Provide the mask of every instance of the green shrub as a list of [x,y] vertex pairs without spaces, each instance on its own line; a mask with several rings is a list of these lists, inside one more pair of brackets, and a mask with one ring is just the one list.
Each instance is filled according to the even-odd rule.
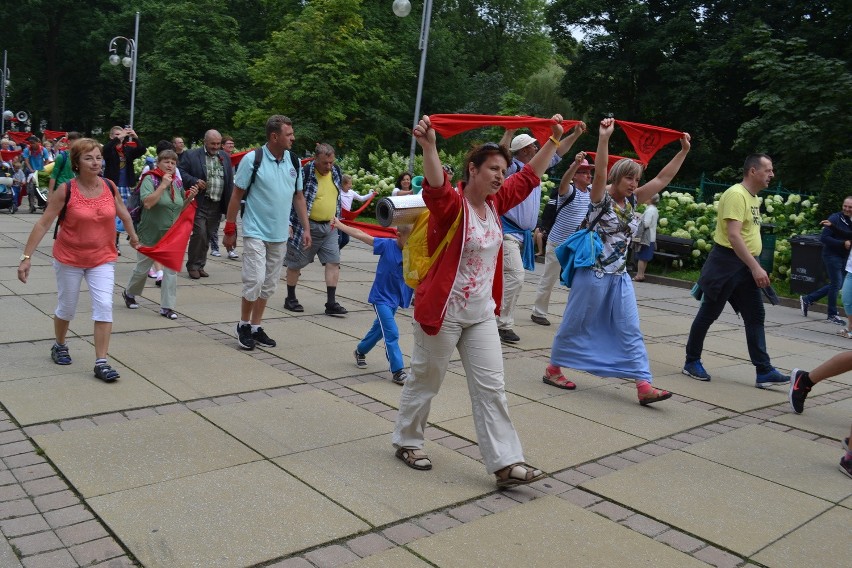
[[843,158],[834,161],[829,167],[819,197],[820,206],[817,210],[817,215],[818,219],[827,219],[829,215],[840,210],[844,198],[852,194],[852,158]]

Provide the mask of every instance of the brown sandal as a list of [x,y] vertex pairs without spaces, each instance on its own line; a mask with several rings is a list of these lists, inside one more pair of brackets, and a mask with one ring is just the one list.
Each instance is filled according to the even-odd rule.
[[672,393],[664,390],[654,388],[649,394],[645,396],[639,395],[639,399],[640,405],[644,406],[671,398]]
[[497,488],[508,488],[520,485],[525,485],[541,479],[545,476],[544,472],[530,465],[523,462],[519,462],[501,469],[495,472]]
[[427,454],[420,449],[414,448],[406,448],[405,447],[396,449],[395,456],[402,461],[409,467],[418,470],[428,470],[432,469],[432,464]]

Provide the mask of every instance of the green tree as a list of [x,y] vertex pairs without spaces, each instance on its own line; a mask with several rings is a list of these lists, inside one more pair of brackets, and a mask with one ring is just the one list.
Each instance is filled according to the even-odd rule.
[[391,86],[396,84],[404,68],[399,58],[379,34],[366,29],[360,12],[361,0],[316,0],[307,4],[299,14],[287,17],[283,29],[272,34],[266,52],[251,68],[251,77],[264,94],[261,104],[253,110],[239,114],[240,122],[260,122],[273,112],[288,114],[293,118],[297,135],[297,147],[312,149],[315,142],[328,141],[340,150],[356,146],[365,133],[372,133],[381,139],[384,135],[401,131],[404,127],[400,120],[403,109]]
[[177,133],[198,140],[210,127],[226,131],[232,124],[232,117],[246,102],[244,90],[247,55],[245,48],[237,42],[238,30],[236,21],[225,13],[223,4],[215,0],[195,0],[170,3],[163,8],[161,21],[150,43],[152,47],[141,56],[143,66],[139,78],[139,131],[149,141],[159,138],[168,138]]
[[765,25],[753,32],[762,37],[764,46],[748,55],[746,59],[759,85],[745,96],[744,102],[757,108],[753,118],[740,125],[735,147],[743,151],[759,150],[771,153],[786,183],[801,187],[814,179],[815,170],[819,175],[824,171],[828,158],[852,155],[852,148],[849,144],[849,133],[852,128],[852,117],[848,112],[848,104],[852,97],[852,76],[847,63],[837,59],[823,57],[810,51],[804,38],[771,39],[771,31]]

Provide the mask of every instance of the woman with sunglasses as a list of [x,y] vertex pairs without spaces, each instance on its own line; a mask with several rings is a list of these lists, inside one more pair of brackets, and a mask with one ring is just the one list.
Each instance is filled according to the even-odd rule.
[[424,433],[432,399],[438,392],[454,350],[458,349],[464,367],[472,403],[473,419],[480,450],[488,472],[495,474],[498,487],[509,487],[533,482],[543,477],[543,472],[525,463],[520,441],[509,416],[504,384],[502,351],[495,318],[499,311],[502,294],[502,234],[499,217],[527,197],[538,184],[558,146],[563,131],[561,115],[555,115],[551,137],[522,170],[507,180],[505,174],[511,159],[507,148],[491,143],[476,147],[466,156],[460,190],[455,190],[441,164],[429,117],[425,115],[412,132],[423,151],[425,177],[421,194],[430,213],[428,229],[430,253],[444,239],[457,219],[461,220],[455,233],[416,290],[414,337],[415,344],[411,360],[412,375],[403,387],[393,439],[397,457],[410,467],[420,470],[430,470],[433,465],[424,450]]
[[[681,149],[653,180],[639,186],[643,167],[632,159],[622,159],[615,163],[607,176],[595,174],[590,195],[590,208],[585,222],[598,219],[594,229],[601,238],[603,250],[592,267],[577,269],[560,326],[553,342],[550,365],[545,369],[544,382],[565,389],[575,389],[576,385],[565,378],[561,370],[562,365],[603,377],[622,377],[634,379],[640,404],[644,406],[670,398],[672,393],[653,387],[650,366],[640,327],[638,310],[631,278],[627,273],[627,254],[640,218],[634,211],[635,204],[647,202],[670,183],[683,163],[690,148],[690,136],[686,132],[681,139]],[[608,160],[608,143],[614,128],[614,119],[606,118],[601,123],[595,166],[596,172],[606,172]]]

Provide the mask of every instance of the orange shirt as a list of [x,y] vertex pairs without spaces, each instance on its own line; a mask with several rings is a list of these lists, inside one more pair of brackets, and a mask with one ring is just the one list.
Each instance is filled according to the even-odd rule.
[[115,242],[116,229],[115,225],[116,209],[113,195],[106,182],[102,180],[103,187],[99,196],[92,198],[86,198],[79,192],[76,178],[68,182],[68,191],[71,192],[64,219],[61,224],[53,248],[53,255],[56,260],[64,264],[81,268],[90,268],[118,260]]

